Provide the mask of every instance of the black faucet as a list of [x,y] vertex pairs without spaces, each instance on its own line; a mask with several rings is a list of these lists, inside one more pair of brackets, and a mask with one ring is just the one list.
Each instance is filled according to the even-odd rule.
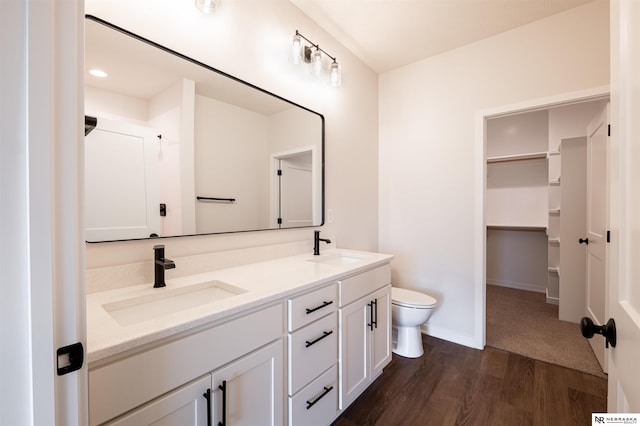
[[315,232],[314,230],[314,255],[320,255],[320,251],[319,242],[322,241],[327,242],[325,243],[329,244],[332,242],[328,239],[324,239],[320,238],[320,231],[316,230]]
[[154,288],[160,288],[166,286],[165,279],[165,269],[174,269],[175,265],[174,261],[164,258],[164,245],[156,245],[153,247],[154,253]]

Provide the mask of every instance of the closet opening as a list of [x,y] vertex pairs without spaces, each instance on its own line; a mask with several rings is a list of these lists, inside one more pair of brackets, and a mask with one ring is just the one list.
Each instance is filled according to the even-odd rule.
[[[585,244],[578,241],[587,237],[589,217],[606,211],[606,196],[594,199],[590,208],[587,182],[596,183],[599,191],[606,191],[606,175],[597,170],[592,180],[587,169],[589,138],[593,121],[607,109],[608,94],[584,100],[575,100],[517,110],[506,110],[484,118],[485,201],[484,206],[485,234],[485,329],[486,345],[521,354],[536,359],[602,376],[605,366],[598,362],[587,341],[581,335],[578,325],[580,318],[589,314],[590,295],[587,288],[588,252]],[[604,277],[599,290],[604,292]]]

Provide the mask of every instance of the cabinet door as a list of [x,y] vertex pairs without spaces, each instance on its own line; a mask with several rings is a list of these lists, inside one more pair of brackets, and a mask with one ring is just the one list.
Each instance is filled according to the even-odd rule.
[[204,396],[206,392],[211,386],[211,376],[208,375],[190,384],[186,385],[135,410],[127,415],[108,423],[113,426],[143,426],[147,425],[160,426],[172,426],[176,425],[193,426],[207,426],[207,402]]
[[372,378],[375,378],[392,359],[391,342],[391,298],[390,285],[369,296],[375,301],[374,317],[376,324],[373,330],[371,338],[371,358]]
[[368,351],[370,328],[370,298],[362,298],[345,307],[340,310],[340,325],[341,329],[340,348],[340,410],[345,408],[369,385],[369,360]]
[[279,340],[212,372],[214,402],[213,407],[213,424],[240,426],[267,425],[283,425],[284,400],[283,377],[283,340]]

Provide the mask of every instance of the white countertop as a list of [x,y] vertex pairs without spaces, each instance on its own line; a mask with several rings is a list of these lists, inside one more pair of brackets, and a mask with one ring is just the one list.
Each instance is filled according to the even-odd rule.
[[[153,283],[138,285],[87,295],[87,362],[91,363],[191,329],[269,303],[332,281],[341,276],[355,273],[390,262],[393,255],[337,249],[323,251],[320,257],[309,254],[293,256],[195,275],[165,281],[167,286],[159,289],[153,288]],[[104,309],[103,305],[127,299],[156,295],[161,292],[213,280],[219,281],[247,290],[244,293],[188,309],[184,309],[159,317],[129,325],[121,325]],[[362,258],[346,264],[321,263],[310,261],[341,255],[351,255]]]

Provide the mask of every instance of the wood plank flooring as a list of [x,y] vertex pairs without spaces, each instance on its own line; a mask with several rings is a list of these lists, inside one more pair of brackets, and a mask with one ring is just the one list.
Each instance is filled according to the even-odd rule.
[[591,412],[606,412],[607,380],[508,352],[488,347],[483,351],[473,349],[424,335],[425,354],[422,358],[410,359],[394,355],[392,361],[372,386],[366,391],[334,422],[333,426],[374,425],[501,425],[591,425]]

